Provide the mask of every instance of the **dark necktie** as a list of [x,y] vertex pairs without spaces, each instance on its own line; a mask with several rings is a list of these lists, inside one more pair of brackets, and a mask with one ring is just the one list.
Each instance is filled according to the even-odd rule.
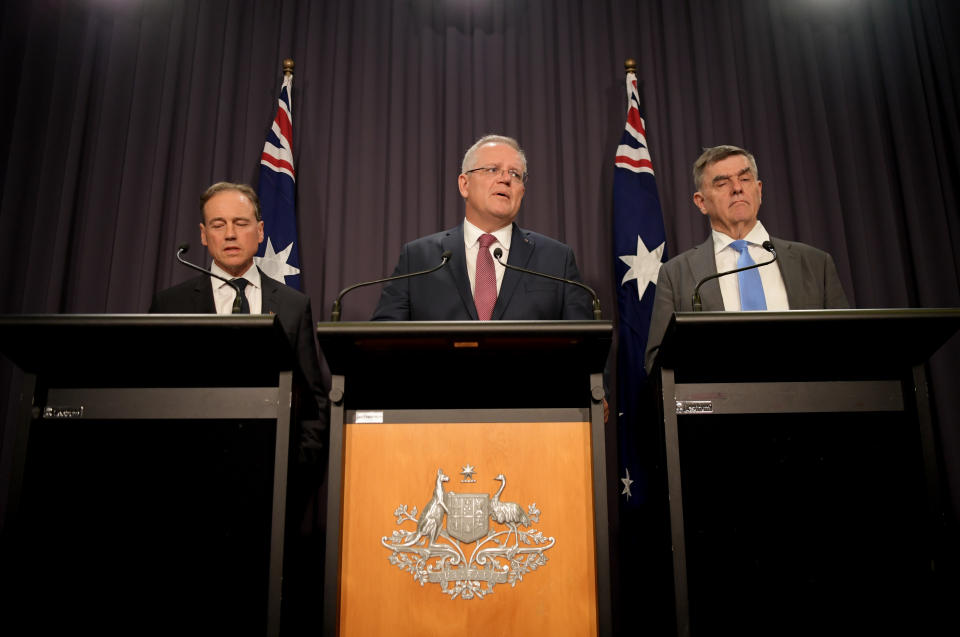
[[497,297],[496,277],[493,260],[489,248],[497,240],[492,234],[484,234],[479,239],[479,247],[475,272],[475,288],[474,295],[478,318],[482,320],[490,320]]
[[230,281],[235,284],[239,289],[240,306],[238,311],[235,304],[233,313],[250,314],[250,308],[248,300],[245,294],[245,289],[249,282],[243,278],[235,278]]
[[[738,273],[741,311],[759,310],[766,310],[766,303],[759,270],[755,268]],[[736,264],[738,268],[754,265],[755,261],[749,255],[747,242],[742,239],[733,241],[730,245],[740,253]]]

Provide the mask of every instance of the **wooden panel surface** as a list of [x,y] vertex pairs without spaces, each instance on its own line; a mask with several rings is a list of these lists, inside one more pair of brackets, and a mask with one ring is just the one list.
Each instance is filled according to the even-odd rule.
[[[393,637],[450,634],[588,636],[597,633],[592,484],[590,466],[590,427],[588,422],[524,423],[351,424],[346,425],[340,602],[340,634],[347,637],[389,635]],[[501,484],[493,478],[502,472],[507,482],[499,501],[517,503],[526,511],[532,502],[540,511],[540,519],[521,531],[535,529],[556,541],[545,553],[547,563],[525,574],[514,588],[509,583],[497,584],[484,598],[451,599],[436,582],[422,585],[388,560],[393,552],[380,542],[397,530],[414,531],[417,524],[408,520],[399,525],[394,513],[401,504],[421,513],[434,493],[438,468],[450,479],[442,485],[446,492],[495,494]],[[475,468],[475,484],[462,483],[461,469],[469,463]],[[467,558],[477,545],[460,543]],[[491,528],[498,532],[507,528],[491,520]]]

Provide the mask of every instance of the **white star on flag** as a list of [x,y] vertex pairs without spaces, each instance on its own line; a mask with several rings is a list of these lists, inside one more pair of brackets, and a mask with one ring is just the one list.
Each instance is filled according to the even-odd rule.
[[621,481],[624,485],[624,490],[620,493],[626,495],[628,501],[632,494],[631,490],[631,486],[634,481],[630,478],[629,469],[625,468],[626,477],[621,479]]
[[268,236],[265,252],[263,257],[254,257],[256,264],[268,277],[281,282],[285,282],[284,277],[288,275],[296,275],[300,273],[300,269],[289,265],[288,260],[294,243],[292,243],[278,253],[274,251],[271,240]]
[[625,274],[621,282],[621,286],[631,280],[637,280],[638,298],[642,298],[645,291],[649,284],[656,285],[665,243],[661,243],[657,248],[652,251],[647,250],[640,236],[638,234],[636,255],[623,255],[618,257],[631,268]]

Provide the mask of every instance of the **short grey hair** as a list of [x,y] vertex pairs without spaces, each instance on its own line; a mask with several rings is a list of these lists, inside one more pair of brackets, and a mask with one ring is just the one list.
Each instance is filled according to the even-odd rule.
[[206,203],[215,195],[221,192],[228,191],[234,191],[243,195],[250,201],[254,208],[256,221],[261,221],[262,219],[259,199],[257,193],[251,186],[242,183],[218,182],[209,187],[200,197],[201,215],[201,223],[205,223],[204,208]]
[[475,155],[478,149],[485,144],[492,143],[503,144],[511,147],[519,153],[523,166],[523,172],[527,173],[527,161],[524,152],[515,138],[493,134],[489,134],[483,136],[467,149],[462,160],[461,173],[465,173],[469,170],[475,168]]
[[704,148],[703,152],[693,164],[693,181],[696,190],[700,190],[704,171],[706,167],[734,155],[740,155],[747,158],[751,169],[755,178],[759,179],[757,164],[754,156],[748,151],[742,148],[730,145],[722,145],[709,148]]

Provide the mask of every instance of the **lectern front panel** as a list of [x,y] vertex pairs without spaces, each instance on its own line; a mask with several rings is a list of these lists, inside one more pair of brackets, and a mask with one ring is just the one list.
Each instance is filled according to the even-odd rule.
[[[509,627],[509,634],[593,635],[597,634],[597,601],[590,424],[583,410],[552,410],[551,416],[573,415],[572,419],[517,421],[492,409],[481,415],[476,409],[466,416],[484,415],[481,421],[463,422],[463,411],[430,411],[426,421],[414,422],[402,412],[347,412],[345,431],[340,606],[340,636],[373,635],[480,634]],[[376,420],[381,413],[383,422],[350,423],[357,420]]]

